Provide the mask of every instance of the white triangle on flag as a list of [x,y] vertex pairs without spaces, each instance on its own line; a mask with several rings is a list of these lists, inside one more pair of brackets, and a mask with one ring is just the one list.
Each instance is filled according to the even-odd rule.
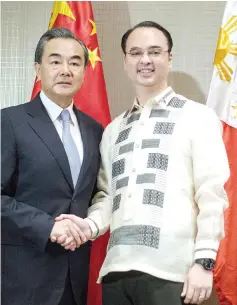
[[237,1],[227,1],[226,7],[219,36],[216,52],[214,63],[214,70],[207,100],[207,105],[215,110],[217,114],[222,121],[235,128],[237,128]]

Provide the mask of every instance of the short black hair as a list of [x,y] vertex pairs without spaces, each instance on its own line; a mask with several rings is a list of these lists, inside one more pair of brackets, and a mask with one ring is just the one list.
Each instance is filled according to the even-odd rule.
[[127,40],[130,35],[135,29],[144,27],[147,28],[155,28],[159,30],[164,34],[167,39],[168,45],[168,52],[171,52],[173,45],[173,41],[170,33],[163,27],[157,23],[152,21],[144,21],[137,24],[126,32],[123,36],[121,40],[121,47],[123,51],[124,54],[126,54],[126,46]]
[[50,30],[49,30],[42,35],[37,45],[35,53],[35,63],[41,63],[44,50],[46,43],[52,39],[59,38],[73,39],[77,41],[81,46],[82,47],[84,52],[85,66],[86,67],[88,63],[89,59],[89,55],[88,50],[84,43],[79,39],[69,30],[65,28],[54,28]]

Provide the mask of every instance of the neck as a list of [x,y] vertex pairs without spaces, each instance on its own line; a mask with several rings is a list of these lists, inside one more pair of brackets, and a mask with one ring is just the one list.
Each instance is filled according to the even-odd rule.
[[136,86],[136,95],[138,100],[141,105],[144,105],[147,101],[147,100],[151,99],[155,97],[159,94],[163,92],[168,86],[167,83],[163,83],[165,84],[161,84],[158,86],[154,87],[150,87]]
[[70,96],[54,95],[52,96],[47,93],[45,93],[48,98],[53,102],[59,106],[64,109],[68,107],[72,102],[72,97]]

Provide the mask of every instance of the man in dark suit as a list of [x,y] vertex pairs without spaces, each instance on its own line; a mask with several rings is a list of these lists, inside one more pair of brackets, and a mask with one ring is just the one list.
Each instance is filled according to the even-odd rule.
[[[55,217],[63,213],[74,214],[83,218],[87,216],[87,210],[94,191],[100,161],[99,146],[103,130],[102,126],[88,116],[76,109],[72,102],[73,96],[81,86],[88,59],[88,51],[84,44],[73,35],[69,30],[60,28],[47,31],[41,38],[37,46],[35,54],[35,67],[38,79],[42,82],[42,91],[32,102],[8,108],[2,110],[2,147],[1,166],[2,170],[1,185],[2,217],[2,305],[86,305],[90,244],[86,243],[78,247],[87,238],[87,233],[82,231],[70,220],[55,221]],[[52,235],[55,239],[64,236],[66,241],[62,246],[51,242]]]

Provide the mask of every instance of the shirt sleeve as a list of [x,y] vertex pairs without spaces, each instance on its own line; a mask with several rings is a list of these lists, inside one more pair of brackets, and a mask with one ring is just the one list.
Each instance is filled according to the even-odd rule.
[[92,204],[88,211],[88,215],[87,220],[91,228],[92,232],[92,240],[101,235],[105,233],[109,228],[112,215],[112,207],[111,184],[111,159],[110,148],[112,144],[111,139],[108,128],[104,131],[100,145],[101,161],[100,168],[98,173],[97,182],[97,187],[98,191],[92,200]]
[[228,199],[225,191],[224,186],[228,179],[230,174],[228,160],[222,136],[222,125],[215,113],[209,108],[205,108],[205,110],[202,114],[195,131],[194,137],[192,141],[193,172],[194,176],[195,196],[195,202],[198,204],[199,212],[197,219],[197,233],[195,247],[194,259],[203,258],[209,258],[216,259],[216,255],[218,250],[220,240],[224,237],[224,211],[228,206]]

